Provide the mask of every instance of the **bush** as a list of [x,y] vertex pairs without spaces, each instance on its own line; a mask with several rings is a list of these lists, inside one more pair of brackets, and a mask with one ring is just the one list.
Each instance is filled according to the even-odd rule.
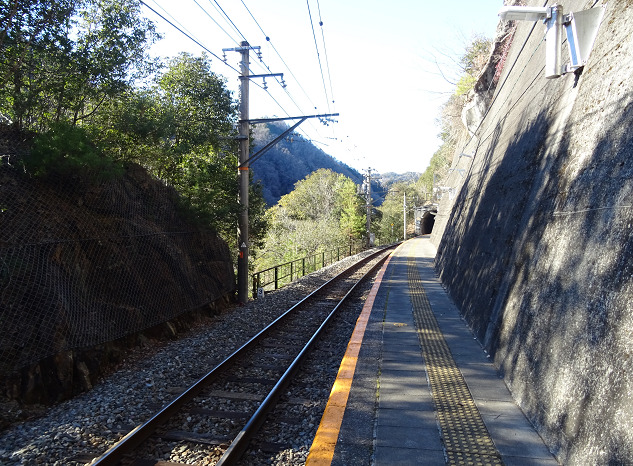
[[34,138],[32,147],[29,155],[24,158],[26,172],[38,177],[66,177],[77,176],[84,178],[101,180],[107,179],[122,173],[122,168],[110,159],[104,156],[91,140],[87,132],[82,128],[66,123],[56,123],[47,131],[38,135]]

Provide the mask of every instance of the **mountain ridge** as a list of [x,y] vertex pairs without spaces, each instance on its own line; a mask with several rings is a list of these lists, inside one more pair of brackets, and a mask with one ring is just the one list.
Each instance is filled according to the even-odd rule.
[[[261,182],[264,199],[269,206],[275,205],[281,197],[293,191],[295,183],[303,179],[311,173],[322,168],[328,169],[346,176],[359,185],[363,183],[363,175],[355,169],[341,162],[314,145],[311,141],[297,133],[293,132],[283,138],[261,157],[251,164],[251,170],[253,174],[253,182]],[[271,141],[280,135],[288,128],[284,122],[274,122],[255,125],[252,131],[252,153],[255,153]],[[375,180],[372,184],[372,190],[378,193],[380,186]],[[383,202],[381,196],[379,202]]]

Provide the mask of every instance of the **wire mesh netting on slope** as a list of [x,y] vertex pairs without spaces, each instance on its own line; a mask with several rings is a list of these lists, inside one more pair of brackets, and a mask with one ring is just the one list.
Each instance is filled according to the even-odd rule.
[[132,334],[213,302],[234,291],[234,278],[229,249],[213,232],[197,230],[186,223],[178,213],[176,193],[172,189],[150,178],[141,167],[131,166],[122,178],[86,185],[79,178],[51,181],[35,180],[25,176],[11,158],[3,156],[0,166],[0,349],[0,374],[13,371],[65,350],[96,345]]

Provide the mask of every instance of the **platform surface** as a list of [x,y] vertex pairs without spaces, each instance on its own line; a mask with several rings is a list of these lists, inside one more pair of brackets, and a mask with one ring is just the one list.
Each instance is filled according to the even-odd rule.
[[[345,402],[326,411],[319,430],[308,459],[308,465],[433,465],[456,464],[557,465],[558,464],[512,397],[488,356],[473,336],[436,276],[433,264],[435,249],[427,236],[405,241],[392,255],[377,282],[366,307],[365,322],[357,333],[356,357],[352,354],[353,370],[347,358],[345,373],[354,375],[336,397]],[[330,456],[316,453],[331,448]],[[328,447],[321,439],[330,438]]]

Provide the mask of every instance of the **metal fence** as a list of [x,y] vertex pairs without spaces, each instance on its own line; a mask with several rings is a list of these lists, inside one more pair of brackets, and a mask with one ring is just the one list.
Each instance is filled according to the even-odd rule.
[[26,176],[20,168],[19,155],[8,153],[5,141],[0,164],[0,375],[11,372],[63,351],[96,345],[138,332],[218,300],[234,290],[234,274],[227,245],[212,232],[198,230],[185,223],[178,211],[176,194],[171,188],[149,177],[141,167],[130,167],[122,178],[101,183],[87,184],[76,178],[43,181]]
[[315,271],[341,259],[360,252],[360,249],[356,250],[350,244],[349,248],[340,248],[308,256],[278,265],[272,267],[261,271],[255,272],[252,276],[252,289],[253,297],[257,299],[259,290],[266,291],[275,290],[305,275]]

